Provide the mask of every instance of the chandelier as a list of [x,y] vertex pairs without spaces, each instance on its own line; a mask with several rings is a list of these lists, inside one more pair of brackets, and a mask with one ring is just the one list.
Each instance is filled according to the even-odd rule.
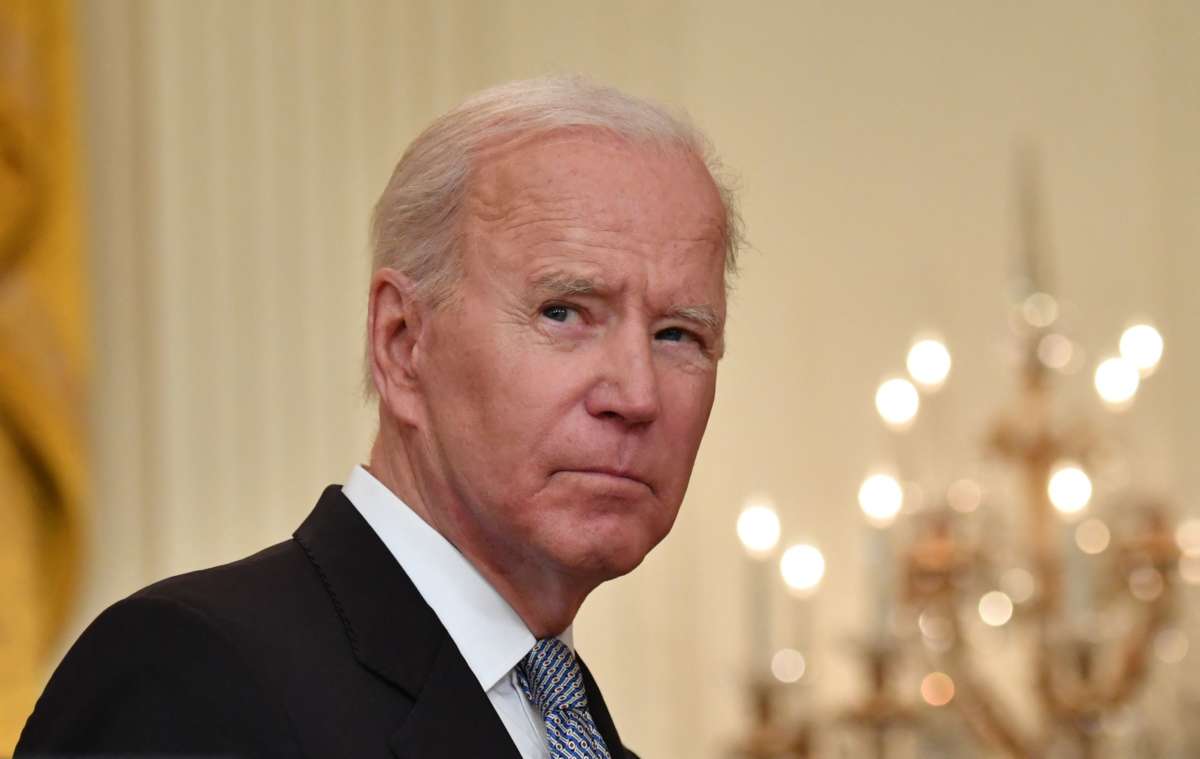
[[[939,393],[951,380],[952,352],[938,335],[918,335],[909,346],[904,373],[884,378],[873,399],[880,419],[895,442],[895,459],[866,475],[856,496],[869,533],[870,628],[853,641],[865,681],[858,701],[824,715],[797,694],[809,668],[811,630],[794,631],[792,645],[773,651],[767,629],[768,578],[782,528],[768,497],[752,497],[740,514],[736,530],[750,560],[749,614],[753,631],[748,683],[754,723],[730,755],[750,759],[821,756],[1008,757],[1015,759],[1100,759],[1104,757],[1199,756],[1200,742],[1170,717],[1181,715],[1178,693],[1160,716],[1146,694],[1156,673],[1185,659],[1189,639],[1178,626],[1178,583],[1200,584],[1200,519],[1175,524],[1167,503],[1159,495],[1134,488],[1120,442],[1099,416],[1127,414],[1160,365],[1165,347],[1161,333],[1148,321],[1133,320],[1100,361],[1086,362],[1084,348],[1065,330],[1064,305],[1050,290],[1042,271],[1033,165],[1025,160],[1020,195],[1023,270],[1010,315],[1017,396],[977,437],[994,476],[948,476],[940,464],[955,458],[948,451],[906,456],[907,438],[927,405],[936,414]],[[819,588],[826,566],[819,548],[801,543],[778,554],[780,577],[802,605]],[[1089,378],[1103,411],[1070,410],[1056,391],[1063,383]]]

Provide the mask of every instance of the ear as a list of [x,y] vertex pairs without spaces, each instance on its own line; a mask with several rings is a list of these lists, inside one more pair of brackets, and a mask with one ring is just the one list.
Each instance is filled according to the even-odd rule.
[[372,275],[369,295],[367,331],[368,335],[370,364],[374,384],[382,405],[399,421],[417,424],[421,406],[421,400],[414,362],[422,325],[422,307],[414,295],[415,289],[410,278],[395,269],[381,268]]

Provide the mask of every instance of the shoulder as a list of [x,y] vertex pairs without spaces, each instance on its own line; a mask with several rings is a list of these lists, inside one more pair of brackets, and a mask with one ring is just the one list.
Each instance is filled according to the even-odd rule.
[[291,540],[230,564],[159,581],[108,608],[85,630],[54,674],[27,725],[18,748],[30,752],[185,750],[282,755],[291,732],[273,680],[274,660],[281,663],[281,629],[303,622],[306,614],[320,618],[321,586],[303,552]]
[[178,575],[153,583],[130,596],[128,601],[170,601],[215,613],[244,611],[248,607],[260,608],[264,602],[285,602],[291,596],[318,587],[319,581],[309,561],[294,540],[288,540],[231,563]]
[[282,709],[265,692],[258,673],[222,627],[203,611],[173,598],[139,594],[112,605],[93,622],[64,658],[38,702],[18,745],[18,757],[24,752],[168,752],[179,750],[241,754],[262,753],[285,756],[292,736]]

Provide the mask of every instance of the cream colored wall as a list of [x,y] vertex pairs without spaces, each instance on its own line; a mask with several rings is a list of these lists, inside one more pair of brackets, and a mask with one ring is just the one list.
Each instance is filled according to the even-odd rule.
[[[1200,444],[1200,363],[1194,346],[1200,337],[1197,118],[1200,14],[1191,2],[905,3],[548,2],[352,2],[80,0],[86,86],[97,373],[93,401],[97,499],[89,591],[79,611],[80,626],[107,603],[156,577],[233,558],[289,535],[325,483],[338,480],[366,454],[373,422],[357,395],[369,208],[397,156],[424,123],[471,91],[506,78],[573,70],[689,109],[742,178],[744,213],[753,245],[737,288],[718,400],[685,509],[672,537],[633,575],[597,591],[580,619],[578,636],[627,739],[647,756],[714,756],[741,720],[742,570],[731,524],[748,491],[769,489],[784,510],[786,537],[817,540],[829,557],[827,581],[814,604],[819,704],[838,704],[854,691],[843,639],[867,617],[865,565],[854,493],[863,474],[894,450],[870,408],[874,384],[898,367],[914,331],[940,328],[956,354],[955,374],[936,411],[955,468],[974,464],[981,426],[1012,389],[1003,349],[1007,276],[1013,251],[1012,154],[1020,137],[1040,145],[1059,291],[1077,306],[1076,334],[1096,350],[1110,349],[1127,317],[1145,312],[1165,327],[1168,363],[1120,430],[1142,446],[1144,481],[1200,503],[1193,453]],[[1074,393],[1080,405],[1092,403],[1081,378]]]

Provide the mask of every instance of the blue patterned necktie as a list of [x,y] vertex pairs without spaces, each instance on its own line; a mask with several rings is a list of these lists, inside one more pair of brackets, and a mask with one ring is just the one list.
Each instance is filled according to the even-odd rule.
[[581,669],[569,647],[557,638],[538,640],[531,651],[516,667],[520,687],[530,702],[542,713],[545,722],[547,742],[551,759],[610,759],[610,754],[589,711]]

